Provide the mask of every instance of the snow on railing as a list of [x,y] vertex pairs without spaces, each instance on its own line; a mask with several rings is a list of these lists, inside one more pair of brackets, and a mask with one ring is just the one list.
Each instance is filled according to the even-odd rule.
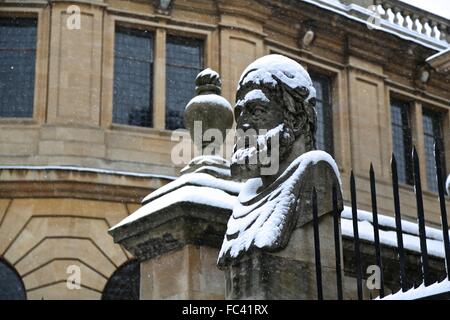
[[441,295],[450,293],[450,282],[447,278],[442,281],[434,283],[428,286],[423,283],[419,286],[415,288],[412,288],[402,293],[402,289],[397,292],[382,298],[379,297],[374,300],[414,300],[431,298],[435,298]]

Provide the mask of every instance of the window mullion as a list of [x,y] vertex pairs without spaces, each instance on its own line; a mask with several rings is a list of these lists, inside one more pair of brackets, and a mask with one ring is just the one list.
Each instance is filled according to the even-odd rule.
[[166,29],[160,28],[156,30],[155,42],[154,59],[154,77],[153,84],[154,125],[155,129],[165,129],[166,96],[165,92],[166,90]]

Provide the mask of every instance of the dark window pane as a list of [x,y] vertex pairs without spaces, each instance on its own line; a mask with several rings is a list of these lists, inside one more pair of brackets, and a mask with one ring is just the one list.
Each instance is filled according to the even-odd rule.
[[110,278],[106,284],[102,296],[102,300],[139,300],[140,276],[140,264],[138,260],[133,260],[126,263],[117,269]]
[[113,122],[115,123],[148,127],[152,127],[152,84],[153,62],[153,36],[150,32],[132,29],[117,27],[115,35],[115,41],[114,82],[113,113]]
[[407,102],[396,99],[391,99],[391,113],[392,135],[392,147],[397,163],[397,169],[399,182],[403,183],[412,184],[412,142],[411,129],[409,115],[409,103]]
[[446,169],[445,164],[445,155],[442,126],[442,118],[440,114],[432,111],[424,109],[423,118],[424,144],[425,152],[426,170],[428,189],[432,191],[437,192],[437,186],[436,171],[434,153],[434,145],[435,141],[439,146],[441,151],[441,159],[440,159],[442,170],[443,178],[442,176],[444,182],[445,180]]
[[26,300],[26,295],[23,283],[20,277],[16,271],[10,265],[0,258],[0,300]]
[[37,23],[36,19],[14,18],[0,18],[0,117],[32,117],[33,113],[34,86],[35,70],[36,42],[36,29]]
[[325,151],[333,155],[333,135],[332,116],[331,93],[331,82],[330,78],[325,76],[311,73],[311,77],[316,91],[316,106],[317,122],[316,141],[316,145],[317,149]]
[[183,118],[184,108],[189,101],[195,94],[195,79],[197,75],[203,68],[203,41],[194,39],[167,35],[166,52],[166,129],[173,130],[180,128],[184,128]]

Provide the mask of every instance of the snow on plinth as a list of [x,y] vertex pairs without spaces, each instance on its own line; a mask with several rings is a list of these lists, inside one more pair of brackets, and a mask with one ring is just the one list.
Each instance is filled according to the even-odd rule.
[[173,204],[186,202],[211,206],[214,207],[227,209],[231,210],[236,198],[222,190],[208,187],[188,186],[183,186],[175,191],[164,195],[144,205],[132,214],[110,229],[113,230],[117,228],[131,223],[151,214],[173,205]]
[[145,197],[142,201],[143,205],[163,195],[173,191],[179,192],[175,190],[186,185],[191,185],[216,189],[224,191],[233,194],[237,195],[241,188],[241,183],[236,182],[227,180],[219,179],[208,174],[204,173],[190,173],[181,176],[176,180],[156,190]]

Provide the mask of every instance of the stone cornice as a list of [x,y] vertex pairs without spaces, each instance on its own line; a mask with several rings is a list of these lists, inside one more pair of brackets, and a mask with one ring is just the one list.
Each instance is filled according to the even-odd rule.
[[173,179],[164,176],[107,170],[99,170],[86,168],[43,167],[34,167],[4,166],[0,168],[0,198],[72,198],[87,199],[109,201],[119,201],[139,203],[148,193],[164,185]]
[[[138,19],[154,22],[154,27],[163,27],[170,28],[171,25],[174,25],[184,27],[198,28],[209,31],[217,29],[217,25],[199,22],[195,21],[185,20],[176,19],[169,16],[164,16],[159,14],[135,12],[108,7],[107,11],[113,14],[123,17]],[[159,23],[162,20],[167,21],[167,23],[163,25]]]
[[70,5],[88,5],[100,7],[108,7],[108,4],[106,3],[102,0],[51,0],[47,1],[51,4],[60,3],[65,3],[69,6]]
[[0,181],[0,198],[16,199],[19,198],[70,198],[88,200],[109,201],[118,202],[139,203],[152,189],[142,187],[118,186],[105,184],[70,181],[33,181],[21,182],[17,181],[9,182]]

